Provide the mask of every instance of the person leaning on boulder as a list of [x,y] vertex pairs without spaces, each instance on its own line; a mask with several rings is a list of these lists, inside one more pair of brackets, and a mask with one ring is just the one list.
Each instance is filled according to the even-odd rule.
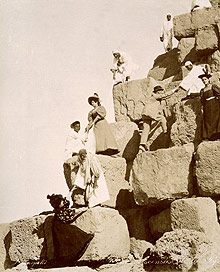
[[[167,92],[159,85],[155,87],[154,86],[154,90],[151,96],[146,103],[142,111],[143,128],[139,147],[139,152],[141,152],[149,150],[149,148],[147,145],[148,138],[152,121],[155,121],[161,124],[164,133],[167,133],[167,123],[166,119],[164,115],[164,109],[167,109],[163,106],[167,104],[165,99],[168,97],[172,95],[175,91],[176,90],[171,90]],[[165,100],[165,104],[164,105],[164,100]]]

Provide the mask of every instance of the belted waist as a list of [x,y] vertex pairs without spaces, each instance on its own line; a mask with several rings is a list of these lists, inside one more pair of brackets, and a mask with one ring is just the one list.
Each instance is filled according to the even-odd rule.
[[215,96],[207,98],[206,97],[206,101],[212,100],[213,99],[217,99],[217,97],[213,97]]

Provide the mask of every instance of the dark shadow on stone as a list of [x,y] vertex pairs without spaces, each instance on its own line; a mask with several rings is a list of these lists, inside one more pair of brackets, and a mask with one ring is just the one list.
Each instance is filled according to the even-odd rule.
[[4,262],[4,266],[5,270],[7,269],[11,269],[14,265],[15,267],[15,262],[11,261],[9,254],[9,250],[12,242],[12,234],[10,230],[6,236],[5,235],[4,242],[6,253],[6,257]]
[[131,138],[128,142],[123,152],[122,157],[129,161],[133,161],[137,154],[139,149],[140,138],[140,134],[139,134],[138,130],[135,130]]
[[126,167],[125,180],[129,182],[131,171],[133,165],[133,161],[126,161]]
[[137,204],[135,203],[133,191],[130,191],[126,189],[121,189],[118,194],[116,200],[116,209],[128,209],[137,207]]

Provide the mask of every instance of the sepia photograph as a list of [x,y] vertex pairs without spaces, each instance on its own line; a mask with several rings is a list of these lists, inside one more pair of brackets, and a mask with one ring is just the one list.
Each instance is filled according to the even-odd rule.
[[0,271],[73,272],[148,272],[152,271],[171,272],[177,271],[220,272],[220,0],[0,0],[0,149]]

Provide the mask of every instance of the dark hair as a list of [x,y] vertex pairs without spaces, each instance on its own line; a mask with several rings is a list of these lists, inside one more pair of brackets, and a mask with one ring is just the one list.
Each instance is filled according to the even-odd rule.
[[65,204],[69,206],[70,202],[60,194],[53,194],[51,195],[47,195],[47,199],[49,199],[51,205],[55,210],[58,209],[61,202],[63,200],[67,203]]
[[74,122],[70,124],[71,129],[72,128],[76,125],[81,123],[77,120],[78,121],[74,121]]

